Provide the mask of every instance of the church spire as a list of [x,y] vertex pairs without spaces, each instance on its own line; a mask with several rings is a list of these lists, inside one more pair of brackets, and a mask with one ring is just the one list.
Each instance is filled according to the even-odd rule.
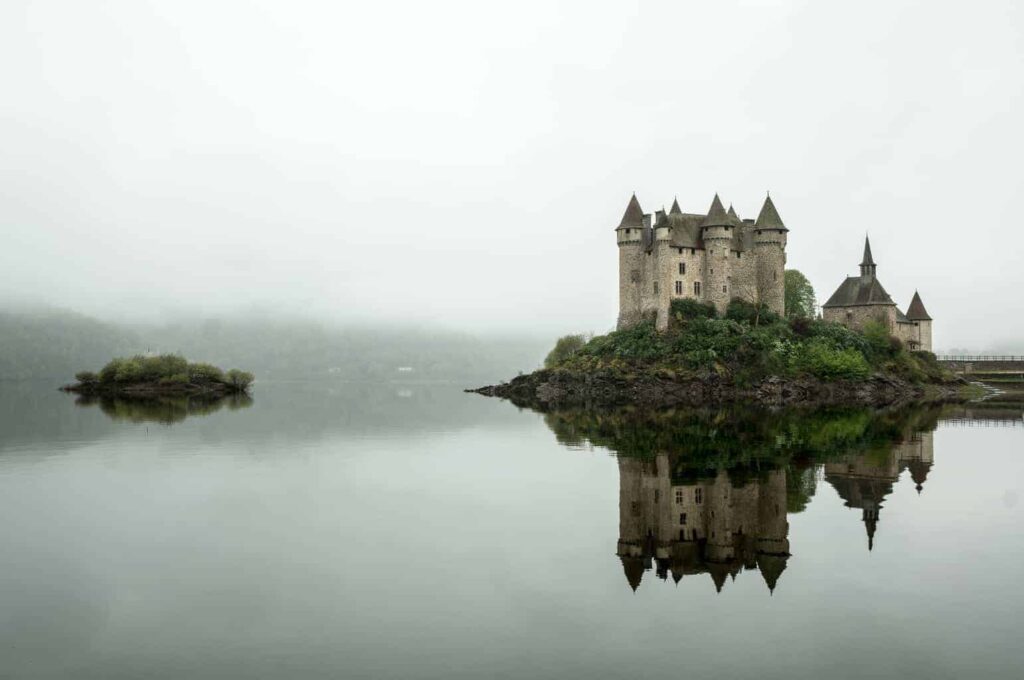
[[876,274],[876,265],[873,259],[869,238],[866,234],[865,239],[864,252],[862,261],[860,265],[861,271],[861,276],[869,276],[874,277]]

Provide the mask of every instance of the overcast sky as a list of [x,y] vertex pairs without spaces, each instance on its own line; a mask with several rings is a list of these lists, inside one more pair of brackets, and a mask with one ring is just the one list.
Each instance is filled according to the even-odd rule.
[[917,287],[935,321],[936,347],[975,346],[1024,337],[1023,199],[1024,113],[1023,12],[1018,2],[690,3],[282,2],[4,1],[0,6],[0,293],[118,319],[193,309],[209,315],[256,305],[348,319],[412,320],[469,329],[556,332],[609,329],[617,314],[617,257],[613,231],[633,190],[649,213],[678,198],[685,211],[705,211],[716,191],[744,217],[754,217],[768,188],[790,231],[789,266],[807,273],[823,302],[846,275],[856,273],[866,231],[870,232],[880,279],[903,308]]

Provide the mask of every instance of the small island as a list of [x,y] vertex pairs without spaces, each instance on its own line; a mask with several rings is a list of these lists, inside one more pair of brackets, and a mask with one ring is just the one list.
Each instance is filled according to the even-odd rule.
[[152,356],[138,355],[113,359],[97,372],[81,371],[75,375],[76,383],[64,386],[62,390],[89,396],[109,396],[145,398],[174,395],[214,397],[247,393],[254,379],[251,373],[235,369],[225,371],[209,363],[191,362],[177,354],[164,354]]

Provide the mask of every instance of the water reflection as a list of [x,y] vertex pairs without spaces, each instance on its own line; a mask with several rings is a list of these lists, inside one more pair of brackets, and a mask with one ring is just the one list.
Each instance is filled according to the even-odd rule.
[[617,454],[619,471],[619,536],[616,550],[629,586],[636,591],[648,570],[664,582],[707,573],[719,593],[729,578],[735,579],[742,571],[757,571],[772,593],[792,557],[787,516],[804,510],[822,480],[832,487],[847,508],[860,509],[869,551],[873,548],[883,505],[902,478],[921,493],[934,464],[933,432],[939,422],[954,425],[1016,425],[1022,422],[1020,409],[1006,409],[1004,405],[968,407],[930,406],[881,411],[836,409],[813,412],[762,412],[740,409],[718,411],[616,412],[571,411],[545,414],[546,422],[561,442],[573,446],[588,444],[605,446]]
[[217,412],[224,408],[231,410],[237,410],[250,407],[254,400],[244,393],[220,397],[180,396],[172,397],[132,398],[81,396],[75,400],[76,406],[85,407],[99,406],[100,410],[114,421],[137,423],[147,423],[152,422],[169,425],[181,422],[189,417],[206,416]]

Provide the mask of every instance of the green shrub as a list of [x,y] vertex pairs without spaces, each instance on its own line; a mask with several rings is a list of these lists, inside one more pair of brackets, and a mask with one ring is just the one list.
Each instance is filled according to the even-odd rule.
[[792,366],[795,370],[805,372],[826,380],[847,379],[851,380],[864,379],[870,375],[871,369],[861,352],[851,349],[838,349],[821,339],[816,339],[800,344],[791,357]]
[[735,321],[746,322],[755,326],[774,323],[779,321],[780,317],[769,309],[767,305],[763,303],[753,303],[737,298],[733,298],[727,306],[725,317]]
[[240,391],[245,390],[250,386],[254,379],[254,374],[237,369],[230,369],[226,375],[226,383],[232,387]]
[[208,363],[200,363],[188,364],[187,368],[189,381],[195,383],[224,383],[224,374],[221,369]]
[[653,322],[646,321],[632,327],[612,332],[604,336],[600,336],[593,339],[577,353],[600,357],[615,357],[627,359],[655,359],[664,357],[669,353],[665,335],[657,331]]
[[544,361],[545,367],[551,368],[562,363],[582,349],[587,344],[587,338],[581,334],[574,334],[561,337],[557,340],[553,349],[549,352]]
[[671,319],[676,322],[683,322],[693,319],[716,318],[717,314],[713,305],[686,298],[672,299],[670,303],[669,314]]
[[99,382],[99,376],[95,372],[89,371],[81,371],[75,374],[75,379],[80,383],[90,385]]

